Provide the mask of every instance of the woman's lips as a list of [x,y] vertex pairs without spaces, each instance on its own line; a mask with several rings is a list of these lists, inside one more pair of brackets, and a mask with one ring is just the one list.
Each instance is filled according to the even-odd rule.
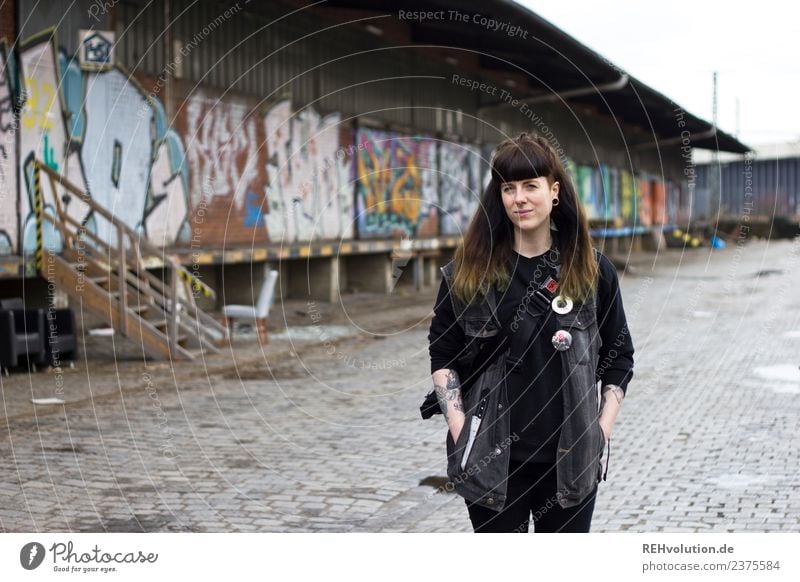
[[531,210],[527,210],[525,211],[516,211],[515,213],[520,216],[524,216],[533,211]]

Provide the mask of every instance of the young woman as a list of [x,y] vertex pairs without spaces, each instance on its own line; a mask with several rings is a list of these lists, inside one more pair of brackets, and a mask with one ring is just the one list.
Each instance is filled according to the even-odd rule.
[[[586,218],[573,186],[552,146],[543,138],[524,133],[499,145],[491,162],[491,180],[452,262],[445,266],[429,335],[431,366],[435,392],[447,424],[448,486],[464,497],[475,532],[527,532],[532,516],[535,532],[589,532],[605,446],[609,448],[612,429],[633,372],[633,345],[627,326],[615,269],[607,258],[592,247]],[[463,395],[460,383],[473,381]]]

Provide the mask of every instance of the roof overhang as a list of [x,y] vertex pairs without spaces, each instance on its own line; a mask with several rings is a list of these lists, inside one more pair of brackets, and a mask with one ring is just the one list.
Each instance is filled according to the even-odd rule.
[[[358,11],[365,14],[380,14],[397,15],[399,11],[456,11],[468,15],[480,14],[521,27],[528,34],[513,36],[449,18],[438,20],[394,20],[393,26],[407,27],[411,44],[472,51],[483,73],[492,76],[507,74],[522,82],[524,86],[513,89],[533,101],[538,99],[555,101],[562,100],[572,106],[581,105],[617,119],[621,124],[638,128],[641,141],[632,143],[631,148],[649,148],[689,140],[692,147],[739,153],[746,153],[751,149],[731,135],[714,128],[712,124],[683,110],[670,99],[612,64],[600,55],[527,8],[511,0],[330,0],[320,5],[329,15],[333,9]],[[382,26],[379,19],[373,26]]]

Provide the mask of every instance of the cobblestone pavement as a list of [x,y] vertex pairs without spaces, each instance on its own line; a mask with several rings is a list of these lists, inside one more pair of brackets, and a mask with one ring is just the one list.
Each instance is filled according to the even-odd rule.
[[[436,491],[445,472],[445,426],[440,416],[425,422],[418,417],[418,403],[431,384],[426,340],[433,290],[420,296],[420,317],[407,326],[372,327],[377,319],[363,314],[351,321],[361,336],[269,354],[265,360],[190,374],[149,373],[145,368],[121,371],[115,392],[56,409],[55,413],[12,416],[0,439],[0,531],[471,531],[462,498]],[[800,531],[800,430],[800,299],[800,243],[755,241],[716,252],[704,249],[637,257],[620,280],[636,349],[636,373],[613,433],[608,479],[600,485],[592,531]],[[5,378],[3,403],[15,399]]]

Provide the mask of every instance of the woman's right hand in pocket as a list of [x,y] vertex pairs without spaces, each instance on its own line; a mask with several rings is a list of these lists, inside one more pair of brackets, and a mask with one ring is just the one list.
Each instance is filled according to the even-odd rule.
[[458,439],[465,423],[465,418],[463,415],[462,417],[453,419],[449,425],[450,433],[454,443],[458,442]]

